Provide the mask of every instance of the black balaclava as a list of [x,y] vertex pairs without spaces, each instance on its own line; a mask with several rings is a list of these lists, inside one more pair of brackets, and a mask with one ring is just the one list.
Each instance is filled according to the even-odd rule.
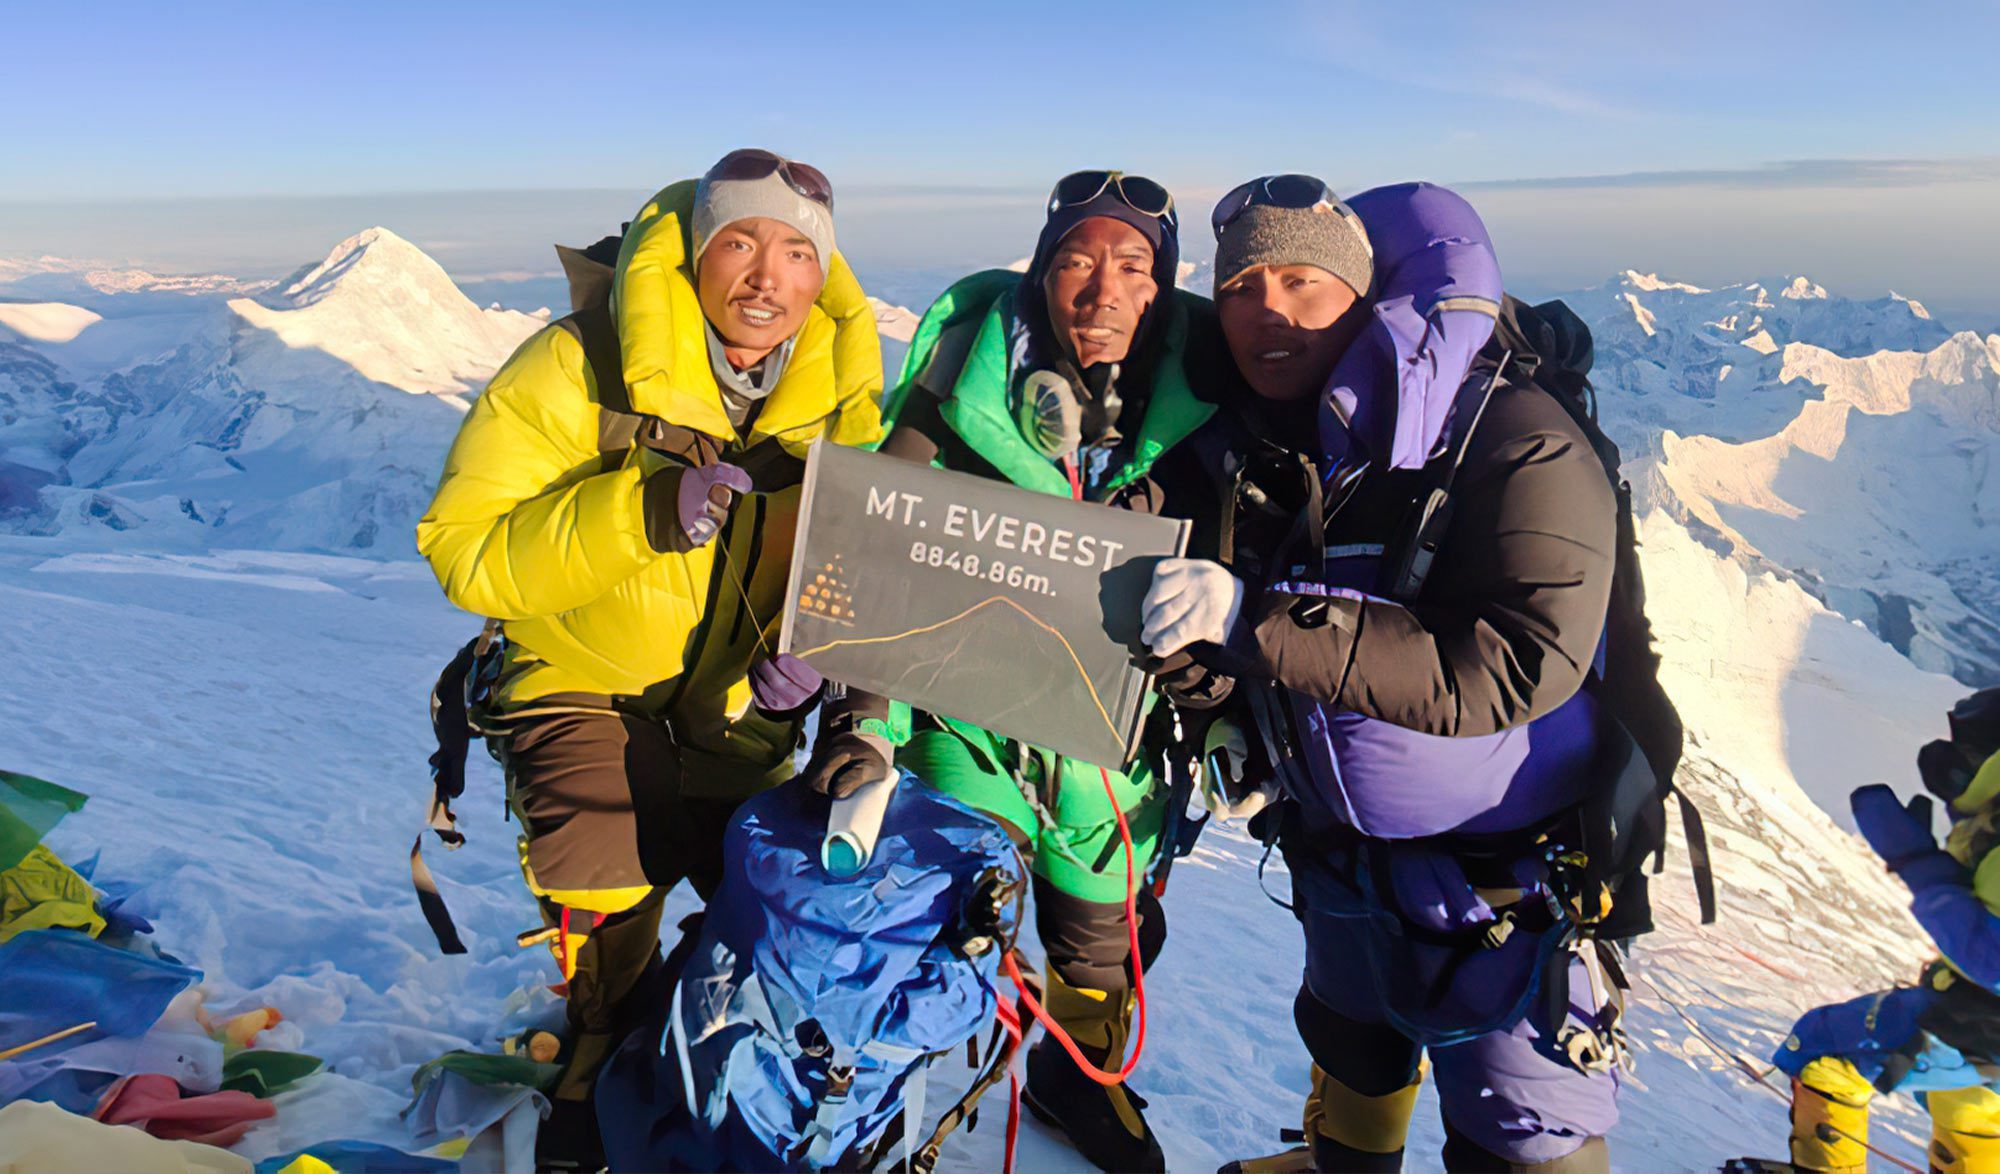
[[[1083,438],[1086,447],[1101,442],[1115,428],[1122,436],[1131,437],[1143,415],[1155,365],[1159,357],[1161,331],[1158,324],[1177,285],[1180,256],[1176,229],[1158,217],[1149,216],[1126,204],[1112,184],[1088,202],[1050,211],[1016,299],[1019,315],[1029,332],[1032,365],[1060,372],[1076,389],[1084,411]],[[1154,247],[1153,275],[1159,290],[1152,305],[1141,318],[1126,358],[1117,364],[1099,363],[1081,371],[1063,340],[1056,338],[1049,317],[1043,283],[1057,245],[1084,220],[1096,216],[1112,217],[1137,229]]]

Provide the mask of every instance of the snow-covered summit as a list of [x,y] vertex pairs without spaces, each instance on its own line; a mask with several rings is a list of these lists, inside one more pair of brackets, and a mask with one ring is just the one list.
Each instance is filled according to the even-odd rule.
[[1640,273],[1635,270],[1627,269],[1620,276],[1622,283],[1632,289],[1647,292],[1656,292],[1670,290],[1696,294],[1705,294],[1711,292],[1707,289],[1690,284],[1664,279],[1656,273]]
[[1926,307],[1920,302],[1914,299],[1906,297],[1892,290],[1889,295],[1891,300],[1906,305],[1912,317],[1929,320],[1932,316]]
[[[1654,451],[1664,430],[1740,441],[1773,433],[1795,415],[1806,394],[1803,386],[1772,395],[1757,389],[1783,386],[1781,351],[1797,341],[1843,357],[1863,357],[1883,350],[1924,352],[1942,345],[1952,333],[1918,303],[1896,294],[1865,300],[1831,295],[1806,279],[1767,283],[1756,281],[1710,289],[1627,269],[1603,285],[1563,296],[1592,328],[1596,346],[1595,382],[1622,393],[1606,409],[1609,428],[1628,452]],[[1773,286],[1786,292],[1773,298]]]
[[243,279],[223,274],[188,274],[162,275],[135,268],[88,269],[82,279],[93,290],[102,294],[129,294],[146,293],[194,296],[229,295],[253,295],[269,289],[274,282],[267,279]]
[[1874,299],[1843,298],[1802,277],[1705,289],[1627,270],[1603,286],[1564,296],[1592,327],[1597,354],[1592,376],[1607,429],[1621,446],[1645,507],[1661,508],[1751,574],[1774,573],[1798,585],[1832,613],[1861,625],[1920,667],[1978,684],[2000,673],[2000,550],[1989,529],[2000,512],[2000,484],[1985,471],[2000,458],[2000,335],[1953,334],[1918,302],[1897,293]]
[[323,260],[262,297],[233,299],[228,306],[253,330],[242,342],[253,353],[267,342],[291,350],[318,350],[349,363],[362,378],[414,393],[453,393],[477,390],[514,346],[545,323],[542,319],[512,311],[482,309],[467,298],[439,265],[416,246],[387,229],[375,227],[344,240]]

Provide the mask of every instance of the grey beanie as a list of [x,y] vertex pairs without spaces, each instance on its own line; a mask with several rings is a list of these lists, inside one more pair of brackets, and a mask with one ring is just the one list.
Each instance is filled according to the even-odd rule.
[[836,242],[830,208],[797,193],[777,171],[758,179],[701,180],[697,187],[692,211],[693,257],[697,263],[716,233],[733,222],[757,217],[775,219],[796,229],[815,246],[823,277],[828,273]]
[[1309,209],[1253,204],[1245,208],[1219,232],[1214,267],[1214,287],[1217,291],[1246,270],[1257,266],[1313,265],[1333,274],[1365,298],[1371,290],[1374,258],[1367,232],[1359,217],[1343,206],[1322,205]]

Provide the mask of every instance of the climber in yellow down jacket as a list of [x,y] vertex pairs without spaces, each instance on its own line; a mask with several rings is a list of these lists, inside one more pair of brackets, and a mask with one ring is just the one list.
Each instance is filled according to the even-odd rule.
[[416,540],[452,603],[502,625],[474,672],[474,717],[506,769],[510,805],[521,819],[523,869],[545,915],[567,987],[570,1029],[544,1156],[594,1160],[590,1084],[623,1022],[620,1007],[657,957],[661,899],[684,878],[705,898],[720,878],[722,828],[740,800],[786,778],[821,680],[799,660],[774,654],[806,448],[815,438],[859,446],[879,440],[882,369],[873,313],[834,241],[831,186],[817,169],[761,150],[729,153],[700,179],[670,185],[642,208],[621,239],[563,254],[576,312],[533,335],[500,370],[466,416]]

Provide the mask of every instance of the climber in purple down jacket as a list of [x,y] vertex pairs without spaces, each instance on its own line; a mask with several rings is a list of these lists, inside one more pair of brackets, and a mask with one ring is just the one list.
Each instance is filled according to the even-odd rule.
[[[1583,431],[1551,395],[1481,359],[1503,297],[1497,261],[1479,216],[1453,192],[1423,183],[1371,189],[1344,203],[1315,178],[1290,174],[1246,183],[1217,205],[1216,305],[1244,386],[1167,470],[1169,504],[1221,502],[1221,510],[1186,509],[1197,525],[1190,548],[1213,556],[1164,561],[1146,598],[1144,636],[1165,681],[1220,705],[1294,802],[1274,809],[1308,955],[1294,1014],[1313,1061],[1304,1150],[1243,1164],[1245,1169],[1397,1170],[1428,1050],[1446,1127],[1445,1164],[1452,1169],[1606,1170],[1604,1135],[1615,1122],[1619,1053],[1603,1013],[1611,990],[1595,949],[1576,949],[1536,838],[1589,787],[1596,740],[1595,700],[1582,689],[1600,645],[1614,567],[1616,497]],[[1419,556],[1411,517],[1450,467],[1452,509]],[[1190,688],[1189,675],[1205,669],[1215,680]]]

